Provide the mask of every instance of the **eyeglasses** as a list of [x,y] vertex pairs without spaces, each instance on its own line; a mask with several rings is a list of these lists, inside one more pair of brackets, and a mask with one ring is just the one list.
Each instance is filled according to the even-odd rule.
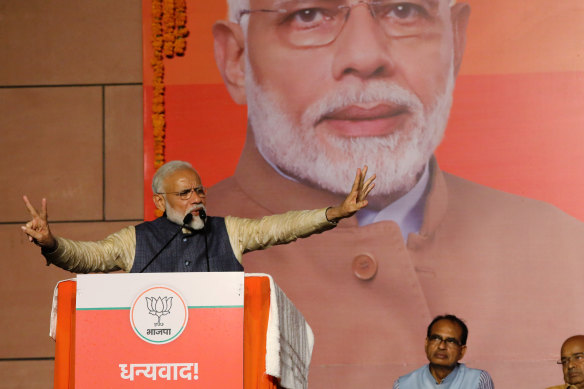
[[560,364],[564,366],[568,365],[572,361],[579,364],[584,362],[584,353],[576,353],[568,357],[562,357],[559,361],[558,359],[557,364]]
[[359,6],[367,6],[371,15],[386,34],[391,37],[399,37],[418,36],[440,25],[439,20],[439,0],[400,0],[358,1],[351,5],[341,5],[337,2],[324,0],[286,1],[280,9],[245,9],[240,11],[236,21],[240,23],[243,15],[258,14],[270,15],[272,25],[280,36],[291,45],[299,47],[315,47],[327,45],[337,38],[349,17],[351,10]]
[[178,196],[181,200],[189,200],[192,196],[193,193],[196,193],[198,197],[203,198],[207,197],[206,196],[206,188],[203,186],[200,186],[196,187],[185,189],[179,192],[169,192],[163,193],[165,192],[156,193],[159,194],[170,194]]
[[439,344],[443,342],[448,346],[446,347],[459,347],[461,346],[461,342],[455,338],[450,337],[448,338],[444,338],[439,335],[435,334],[433,334],[428,337],[428,340],[430,343]]

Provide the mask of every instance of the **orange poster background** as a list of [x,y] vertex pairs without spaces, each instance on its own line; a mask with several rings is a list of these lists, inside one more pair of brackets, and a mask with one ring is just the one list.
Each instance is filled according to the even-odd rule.
[[[147,343],[135,334],[130,324],[129,309],[105,310],[76,310],[75,385],[80,388],[179,388],[192,387],[213,389],[218,388],[241,388],[243,384],[243,347],[242,342],[243,308],[198,308],[189,310],[189,318],[186,328],[178,338],[169,343],[159,345]],[[154,381],[141,375],[135,377],[133,381],[120,378],[120,364],[141,364],[143,363],[198,363],[198,380],[169,380],[159,378]]]
[[[472,10],[466,51],[454,96],[454,104],[445,138],[436,154],[443,170],[491,187],[552,203],[584,221],[584,210],[579,201],[584,195],[584,138],[581,133],[584,126],[584,29],[584,3],[580,0],[566,0],[552,4],[542,0],[523,1],[515,0],[469,0]],[[186,56],[165,61],[167,130],[166,145],[166,160],[181,159],[191,161],[202,175],[205,185],[210,186],[233,173],[245,138],[246,109],[233,103],[223,85],[213,60],[211,26],[215,20],[224,19],[226,14],[225,2],[187,1],[189,35]],[[154,218],[150,184],[153,171],[152,133],[150,111],[152,76],[150,64],[152,52],[150,45],[150,1],[143,0],[144,72],[145,219]]]

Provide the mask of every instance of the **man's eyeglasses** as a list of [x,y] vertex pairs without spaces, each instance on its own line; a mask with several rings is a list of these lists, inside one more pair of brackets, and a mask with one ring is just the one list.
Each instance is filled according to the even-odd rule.
[[428,337],[428,340],[430,343],[439,344],[443,342],[448,346],[446,347],[460,347],[461,343],[458,339],[450,337],[446,338],[440,337],[442,336],[435,334],[433,334]]
[[559,361],[558,359],[557,364],[559,364],[565,366],[569,364],[572,361],[579,364],[584,363],[584,353],[576,353],[568,357],[562,357]]
[[198,197],[203,198],[207,197],[206,196],[206,188],[203,186],[200,186],[196,187],[185,189],[179,192],[169,192],[163,193],[165,192],[157,193],[158,194],[170,194],[178,196],[181,200],[189,200],[192,196],[193,193],[196,193]]
[[299,47],[315,47],[327,45],[337,38],[350,15],[352,9],[359,6],[366,6],[372,16],[387,36],[395,37],[417,36],[426,32],[439,25],[439,0],[412,0],[408,1],[398,0],[358,1],[351,5],[341,5],[337,2],[328,0],[286,1],[279,9],[245,9],[240,11],[237,18],[239,24],[243,16],[257,13],[269,16],[272,25],[280,36],[291,45]]

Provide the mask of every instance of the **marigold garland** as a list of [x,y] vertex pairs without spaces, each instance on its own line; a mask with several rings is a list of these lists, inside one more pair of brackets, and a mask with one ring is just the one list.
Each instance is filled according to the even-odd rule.
[[188,30],[186,27],[186,0],[175,0],[175,34],[174,53],[179,56],[184,55],[186,48],[186,38],[188,34]]
[[174,33],[175,27],[175,17],[174,0],[163,0],[162,7],[163,5],[162,22],[163,48],[164,55],[170,58],[174,55],[174,45],[175,37]]
[[[186,39],[188,32],[186,25],[186,0],[152,0],[152,39],[153,57],[151,63],[153,74],[152,121],[154,144],[153,148],[154,154],[154,172],[165,163],[165,130],[166,126],[165,113],[165,101],[164,96],[165,92],[164,77],[164,57],[171,58],[184,55],[186,48]],[[156,215],[161,216],[161,212],[156,209]]]

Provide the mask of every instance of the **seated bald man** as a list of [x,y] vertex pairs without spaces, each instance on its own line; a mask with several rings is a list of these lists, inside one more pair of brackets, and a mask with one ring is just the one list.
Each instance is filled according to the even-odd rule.
[[266,216],[260,219],[247,219],[228,216],[224,218],[205,216],[206,192],[198,173],[188,162],[172,161],[162,166],[154,175],[152,185],[154,203],[159,210],[164,212],[163,216],[153,221],[127,227],[97,242],[81,242],[53,236],[48,224],[46,199],[43,199],[40,213],[33,207],[27,197],[22,196],[32,218],[22,229],[30,241],[40,246],[48,264],[54,264],[69,271],[79,273],[116,271],[141,272],[242,271],[241,259],[244,253],[292,241],[334,228],[339,220],[352,216],[357,211],[367,205],[367,196],[374,186],[375,175],[366,180],[367,168],[358,169],[350,193],[340,205],[309,211],[291,211],[281,215]]
[[464,321],[454,315],[444,315],[435,317],[428,327],[425,345],[425,350],[429,363],[410,373],[401,377],[394,382],[393,389],[424,389],[437,388],[460,389],[493,389],[494,385],[488,372],[482,370],[469,368],[459,362],[466,353],[466,343],[468,336],[468,329]]
[[565,340],[561,348],[561,358],[557,363],[563,366],[562,367],[565,384],[551,387],[547,389],[584,389],[584,335],[575,335]]

